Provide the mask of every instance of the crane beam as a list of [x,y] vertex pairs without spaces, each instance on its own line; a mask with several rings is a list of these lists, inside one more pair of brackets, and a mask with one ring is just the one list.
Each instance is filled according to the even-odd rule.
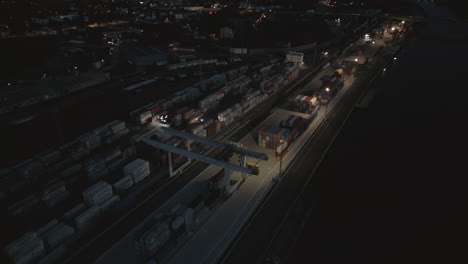
[[175,153],[201,161],[207,163],[211,164],[228,169],[233,171],[237,171],[249,174],[252,174],[252,170],[250,169],[229,163],[220,161],[210,157],[205,156],[176,147],[159,142],[146,138],[142,138],[141,140],[146,143],[157,148],[162,149],[166,151]]

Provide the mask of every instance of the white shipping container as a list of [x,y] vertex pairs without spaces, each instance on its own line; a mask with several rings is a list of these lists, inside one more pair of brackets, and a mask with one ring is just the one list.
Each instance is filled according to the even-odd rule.
[[98,206],[93,206],[75,218],[75,222],[76,226],[80,231],[84,231],[88,229],[94,225],[100,215],[100,211]]
[[109,170],[106,168],[96,171],[94,171],[90,173],[88,173],[88,178],[91,182],[98,181],[96,180],[100,179],[105,176],[109,173]]
[[140,182],[142,180],[147,177],[150,173],[149,168],[147,170],[143,171],[139,174],[137,175],[133,175],[133,181],[136,183]]
[[23,199],[15,203],[8,207],[8,211],[9,215],[13,215],[14,216],[19,215],[27,211],[38,204],[40,200],[33,194],[34,195],[30,195]]
[[66,189],[65,185],[63,181],[59,181],[59,182],[53,184],[46,187],[41,190],[41,199],[44,201],[49,199],[53,197],[66,191]]
[[52,249],[58,246],[69,238],[75,233],[75,229],[72,227],[63,223],[60,223],[50,230],[45,234],[44,235],[44,239],[45,243],[49,249]]
[[45,249],[43,241],[38,237],[36,233],[32,232],[29,232],[18,239],[14,241],[5,247],[5,251],[9,258],[16,263],[32,263],[45,253]]
[[183,216],[179,216],[172,222],[171,227],[174,231],[175,230],[179,229],[181,225],[182,226],[185,222],[185,220]]
[[84,150],[77,151],[72,153],[71,156],[73,159],[73,160],[77,161],[80,160],[85,157],[89,155],[90,154],[90,150],[88,149],[82,149]]
[[184,221],[185,219],[186,229],[190,231],[193,230],[194,220],[193,209],[191,208],[187,208],[183,213]]
[[126,123],[120,120],[115,120],[111,122],[107,124],[107,125],[112,133],[112,134],[119,133],[117,132],[121,131],[126,128]]
[[99,136],[102,139],[106,137],[111,135],[112,133],[112,132],[108,126],[107,124],[96,128],[92,130],[92,133]]
[[106,212],[113,206],[119,202],[120,200],[119,196],[115,195],[114,196],[103,203],[99,206],[100,208],[100,213],[102,214]]
[[66,178],[77,173],[81,170],[82,166],[82,165],[78,163],[62,171],[60,174],[61,177]]
[[52,207],[56,205],[62,201],[66,200],[70,195],[70,192],[67,190],[65,190],[65,191],[58,194],[44,201],[47,206]]
[[83,199],[90,205],[98,205],[102,203],[108,199],[112,197],[113,193],[111,185],[103,181],[100,181],[83,191]]
[[133,175],[135,175],[142,171],[147,169],[148,167],[149,169],[149,162],[142,159],[135,159],[135,160],[131,162],[124,167],[124,172]]
[[81,203],[79,204],[68,211],[64,214],[64,217],[67,219],[72,219],[84,212],[87,208],[85,204],[83,203]]
[[131,187],[134,184],[133,179],[131,175],[124,177],[115,183],[113,184],[114,190],[116,193],[120,193]]
[[87,149],[91,150],[99,146],[100,146],[100,137],[97,135],[91,133],[87,133],[83,135],[79,137],[78,136],[78,140],[83,143],[84,143]]
[[42,236],[45,232],[49,230],[53,227],[59,223],[57,219],[54,219],[49,222],[36,230],[36,232],[38,236]]
[[43,165],[48,166],[55,162],[56,162],[61,159],[61,155],[60,151],[56,150],[52,150],[38,155],[37,157]]

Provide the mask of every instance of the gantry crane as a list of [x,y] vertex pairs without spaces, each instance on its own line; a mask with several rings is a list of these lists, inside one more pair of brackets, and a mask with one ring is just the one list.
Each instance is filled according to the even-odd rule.
[[[229,192],[231,171],[240,171],[243,179],[246,174],[252,174],[252,170],[246,167],[246,160],[248,156],[260,160],[268,161],[268,156],[264,153],[252,151],[243,148],[242,144],[235,142],[226,140],[222,141],[218,141],[204,137],[188,133],[167,127],[160,127],[163,131],[174,136],[186,139],[187,150],[176,147],[150,139],[146,137],[153,132],[151,131],[138,138],[137,141],[141,140],[151,146],[167,151],[169,159],[169,171],[171,178],[174,174],[172,165],[171,154],[176,153],[187,157],[218,166],[223,167],[225,171],[225,180],[226,182],[225,187],[227,192]],[[196,153],[190,151],[190,145],[187,140],[196,141],[211,146],[229,150],[240,155],[240,165],[237,165],[222,161],[203,155]]]

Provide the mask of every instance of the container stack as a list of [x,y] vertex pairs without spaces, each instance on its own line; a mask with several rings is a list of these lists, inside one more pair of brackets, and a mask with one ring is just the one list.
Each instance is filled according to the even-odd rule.
[[60,147],[60,150],[64,153],[71,155],[72,159],[76,161],[82,160],[85,157],[89,155],[90,151],[91,150],[87,149],[84,143],[79,141],[80,140],[74,140]]
[[101,215],[109,211],[112,207],[120,202],[120,197],[116,195],[115,195],[111,197],[111,198],[104,202],[100,205],[99,204],[100,213]]
[[206,80],[199,83],[200,86],[203,91],[211,91],[215,90],[220,87],[226,83],[226,74],[222,73],[221,74],[217,74]]
[[274,127],[260,129],[258,133],[258,142],[259,146],[276,150],[278,146],[284,143],[288,137],[288,136],[291,132],[291,129],[272,126]]
[[233,122],[235,118],[235,112],[231,109],[233,108],[227,108],[227,109],[223,111],[218,113],[218,120],[224,122],[225,126],[226,126]]
[[87,158],[83,163],[83,167],[88,177],[91,181],[93,181],[97,180],[106,175],[107,175],[108,172],[106,168],[106,164],[105,160],[101,157],[97,155]]
[[193,101],[199,98],[201,94],[198,88],[191,87],[189,88],[184,89],[185,93],[183,96],[184,100],[187,100],[185,101],[189,102]]
[[173,235],[174,239],[177,241],[179,241],[186,232],[185,218],[183,216],[179,216],[174,220],[173,220],[171,224],[171,228]]
[[125,122],[119,120],[115,120],[111,122],[105,125],[105,126],[109,132],[107,132],[105,136],[102,137],[102,141],[106,144],[110,144],[114,142],[123,136],[129,133],[129,129],[126,126]]
[[187,231],[191,231],[194,230],[194,210],[191,208],[187,208],[182,214],[183,218],[184,217],[186,228]]
[[299,95],[294,98],[294,101],[297,111],[304,113],[311,114],[314,110],[318,110],[319,106],[320,108],[320,103],[317,97]]
[[90,206],[96,206],[101,204],[112,197],[113,193],[112,186],[104,181],[100,181],[83,191],[83,198],[86,203]]
[[36,182],[39,178],[39,177],[43,175],[45,171],[44,167],[40,162],[31,160],[27,160],[17,165],[13,168],[19,176],[25,180],[30,183],[32,183]]
[[62,170],[61,169],[60,176],[61,178],[66,179],[70,178],[76,175],[81,171],[82,167],[83,166],[79,163],[75,163],[74,165],[69,166],[69,167]]
[[146,109],[146,107],[142,107],[140,108],[139,108],[130,112],[130,116],[138,125],[142,125],[146,124],[151,121],[152,115],[153,117],[151,110]]
[[58,222],[57,224],[45,232],[42,236],[48,249],[52,249],[55,248],[67,240],[75,233],[75,229],[72,227],[61,222]]
[[141,234],[137,234],[137,237],[135,243],[137,251],[140,255],[147,256],[152,256],[156,254],[160,248],[166,244],[170,239],[170,235],[171,235],[170,231],[169,224],[162,222],[158,222],[148,230]]
[[299,75],[300,70],[299,66],[295,65],[296,66],[292,66],[285,69],[285,73],[284,78],[289,81],[296,79]]
[[130,188],[134,184],[133,179],[131,175],[127,176],[124,176],[124,177],[113,184],[113,188],[115,192],[119,194]]
[[36,232],[29,232],[24,235],[18,239],[14,241],[5,247],[4,250],[9,259],[15,263],[32,263],[36,262],[39,258],[45,254],[45,249],[43,241],[41,238],[39,238]]
[[45,152],[38,155],[37,156],[36,158],[46,167],[47,167],[57,162],[61,159],[62,155],[60,151],[56,150],[52,150]]
[[47,206],[52,207],[59,203],[60,202],[66,199],[70,196],[70,192],[66,189],[65,183],[63,181],[59,181],[59,182],[54,183],[42,189],[40,193],[41,197],[41,200],[44,201]]
[[93,206],[83,212],[75,218],[75,224],[78,230],[81,231],[87,231],[95,225],[98,220],[100,216],[100,210],[98,206]]
[[79,142],[82,142],[88,150],[92,150],[100,146],[101,145],[101,141],[99,135],[89,132],[77,138]]
[[87,208],[85,204],[84,203],[80,203],[72,208],[66,212],[64,214],[64,218],[69,221],[73,220],[74,219],[79,215],[84,212]]
[[224,169],[221,169],[217,174],[212,177],[211,178],[209,182],[209,189],[212,191],[218,190],[222,190],[225,186],[226,182],[225,183],[225,178]]
[[125,176],[131,176],[133,179],[134,183],[137,183],[142,180],[150,174],[149,162],[141,159],[136,159],[124,167],[124,172]]
[[284,128],[288,128],[291,130],[296,129],[300,131],[303,131],[305,128],[306,123],[304,118],[294,115],[289,115],[287,118],[280,121],[280,127]]
[[280,88],[284,85],[284,78],[281,74],[277,74],[273,76],[268,78],[260,82],[260,89],[267,91],[270,94],[274,92]]
[[205,131],[206,129],[206,137],[211,138],[215,137],[217,133],[218,129],[217,131],[218,126],[217,122],[213,122],[213,123],[207,126],[206,125]]
[[40,200],[39,199],[36,195],[32,194],[23,199],[18,201],[14,203],[8,207],[8,214],[12,216],[15,216],[28,213],[28,212],[34,210],[35,206],[39,204]]

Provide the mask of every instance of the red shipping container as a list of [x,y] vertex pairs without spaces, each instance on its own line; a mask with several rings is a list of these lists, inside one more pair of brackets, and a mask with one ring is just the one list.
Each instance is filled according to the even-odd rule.
[[207,137],[211,138],[215,136],[217,132],[217,124],[215,123],[213,123],[206,127],[207,135]]
[[148,110],[150,110],[153,116],[154,116],[162,112],[163,111],[163,107],[160,105],[157,106],[148,108]]

